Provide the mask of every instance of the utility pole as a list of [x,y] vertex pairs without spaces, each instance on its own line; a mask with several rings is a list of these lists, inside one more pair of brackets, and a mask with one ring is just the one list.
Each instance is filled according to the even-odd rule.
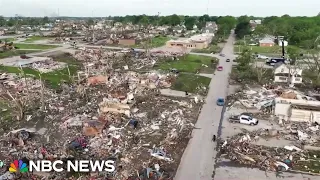
[[285,59],[285,54],[284,41],[284,36],[278,36],[278,42],[281,41],[282,51],[282,58]]

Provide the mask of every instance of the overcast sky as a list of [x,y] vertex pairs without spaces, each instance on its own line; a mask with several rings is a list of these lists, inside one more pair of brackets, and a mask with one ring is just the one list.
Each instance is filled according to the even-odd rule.
[[187,15],[202,15],[207,13],[207,8],[209,14],[218,16],[229,15],[238,16],[242,15],[265,16],[288,14],[292,16],[316,16],[320,10],[320,0],[208,0],[127,0],[0,0],[0,15],[9,16],[13,16],[17,14],[25,16],[53,16],[59,12],[60,16],[94,16],[99,17],[134,14],[141,14],[156,15],[159,11],[161,15],[168,15],[172,14]]

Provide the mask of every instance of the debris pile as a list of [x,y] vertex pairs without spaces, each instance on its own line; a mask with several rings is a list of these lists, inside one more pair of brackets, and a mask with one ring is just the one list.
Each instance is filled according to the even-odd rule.
[[108,67],[112,67],[113,69],[136,70],[150,68],[154,66],[157,62],[164,59],[168,59],[177,60],[177,57],[183,55],[178,53],[160,52],[150,52],[149,54],[145,52],[132,50],[114,51],[105,51],[101,49],[85,49],[79,51],[75,53],[74,57],[80,61],[88,62],[89,60],[91,64],[104,64],[104,65],[108,64]]
[[[161,96],[158,88],[171,86],[171,76],[153,72],[142,74],[126,71],[125,73],[115,72],[105,75],[100,75],[89,77],[86,82],[72,85],[63,84],[58,91],[53,91],[42,86],[40,81],[29,78],[21,78],[2,73],[1,82],[6,89],[1,89],[2,93],[9,92],[16,99],[23,102],[19,110],[19,103],[15,104],[19,117],[19,121],[14,121],[8,126],[2,126],[3,131],[11,131],[3,136],[0,148],[2,159],[6,160],[5,164],[9,164],[15,159],[26,158],[32,160],[47,159],[51,160],[64,159],[113,159],[116,163],[116,172],[111,174],[83,174],[82,179],[99,178],[111,178],[121,180],[131,178],[148,178],[159,177],[172,178],[184,148],[187,144],[190,137],[190,131],[194,126],[202,103],[191,98],[173,98]],[[58,178],[65,179],[70,173],[50,173],[45,175],[50,179]],[[20,122],[24,123],[23,129],[20,128]],[[15,100],[6,99],[14,104]],[[19,93],[15,93],[19,89]]]
[[[260,130],[254,132],[243,134],[239,134],[231,138],[221,142],[220,151],[224,157],[243,165],[251,167],[255,167],[265,171],[283,171],[292,170],[305,171],[315,173],[320,173],[319,152],[310,150],[305,150],[303,145],[289,145],[282,148],[278,147],[269,147],[257,145],[253,143],[255,141],[264,134],[269,135],[268,131],[264,130]],[[311,168],[311,165],[308,166],[302,165],[307,162],[313,162]]]
[[246,87],[246,90],[239,92],[229,96],[228,97],[229,106],[238,106],[240,105],[245,107],[246,108],[254,108],[259,110],[263,110],[273,105],[274,102],[273,102],[276,97],[280,97],[286,99],[290,99],[311,100],[317,100],[313,98],[308,96],[307,96],[300,92],[294,90],[286,89],[285,89],[280,86],[263,86],[265,87],[258,88],[254,88]]
[[58,70],[58,69],[62,69],[66,67],[67,65],[66,63],[54,61],[51,59],[49,60],[36,62],[29,65],[29,67],[30,67],[37,70],[42,73],[46,73]]

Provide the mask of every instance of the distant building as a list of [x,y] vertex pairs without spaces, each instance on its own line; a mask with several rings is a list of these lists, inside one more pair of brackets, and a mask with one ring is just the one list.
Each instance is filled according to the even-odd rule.
[[206,25],[202,30],[203,33],[210,33],[214,34],[218,29],[218,27],[216,23],[214,22],[206,22]]
[[251,31],[254,31],[257,26],[260,25],[261,25],[262,21],[260,20],[250,20],[249,22],[251,29]]
[[255,24],[259,25],[263,22],[260,20],[250,20],[249,23],[251,24]]
[[[284,42],[284,46],[288,46],[288,41],[283,40],[285,41],[283,41]],[[278,45],[281,46],[282,46],[282,41],[279,41],[278,40]]]
[[202,35],[196,35],[189,38],[182,38],[175,40],[171,40],[166,43],[166,46],[169,47],[181,47],[193,49],[201,49],[208,48],[209,45],[212,40],[213,36],[205,34],[200,34]]
[[275,43],[273,39],[269,38],[265,38],[259,41],[259,46],[267,47],[271,47],[275,45]]

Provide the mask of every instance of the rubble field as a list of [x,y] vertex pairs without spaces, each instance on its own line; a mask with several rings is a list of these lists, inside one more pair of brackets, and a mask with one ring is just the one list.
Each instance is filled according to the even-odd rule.
[[[69,57],[51,57],[56,62],[63,62],[70,66],[73,64],[80,67],[69,76],[72,81],[60,82],[58,89],[47,85],[43,79],[34,77],[2,72],[0,80],[0,94],[1,122],[0,159],[6,163],[0,170],[0,179],[53,179],[57,180],[74,179],[112,179],[116,180],[135,179],[173,179],[181,157],[188,142],[203,103],[203,98],[197,94],[184,97],[170,97],[161,95],[159,89],[171,87],[177,75],[173,73],[164,74],[156,71],[146,71],[153,69],[153,65],[159,56],[176,56],[171,54],[156,53],[149,58],[142,54],[147,59],[140,59],[130,52],[112,52],[99,50],[84,50],[77,52],[74,56],[75,60],[69,61]],[[51,160],[62,159],[96,159],[101,160],[111,159],[116,161],[116,172],[107,174],[103,173],[78,174],[62,172],[56,173],[13,174],[9,173],[7,168],[14,159],[30,159],[34,160],[45,159]],[[48,63],[46,68],[50,69]],[[53,70],[53,74],[58,72]]]
[[[294,106],[295,101],[299,102],[318,103],[317,99],[295,89],[282,87],[277,85],[266,85],[262,87],[257,86],[246,86],[240,90],[236,90],[227,97],[227,105],[224,119],[222,125],[223,126],[221,140],[219,144],[220,154],[217,164],[217,173],[224,169],[241,168],[246,167],[259,169],[268,172],[274,172],[279,173],[285,172],[298,173],[316,176],[320,175],[320,131],[318,121],[307,121],[303,119],[304,117],[300,115],[297,119],[289,119],[280,115],[281,112],[287,112],[281,108],[286,108],[281,103],[285,101],[292,101],[292,106]],[[238,123],[235,124],[228,121],[229,117],[233,115],[241,115],[243,113],[259,120],[259,124],[254,126]],[[267,178],[261,177],[261,179],[269,179]],[[221,173],[218,178],[222,177]]]

